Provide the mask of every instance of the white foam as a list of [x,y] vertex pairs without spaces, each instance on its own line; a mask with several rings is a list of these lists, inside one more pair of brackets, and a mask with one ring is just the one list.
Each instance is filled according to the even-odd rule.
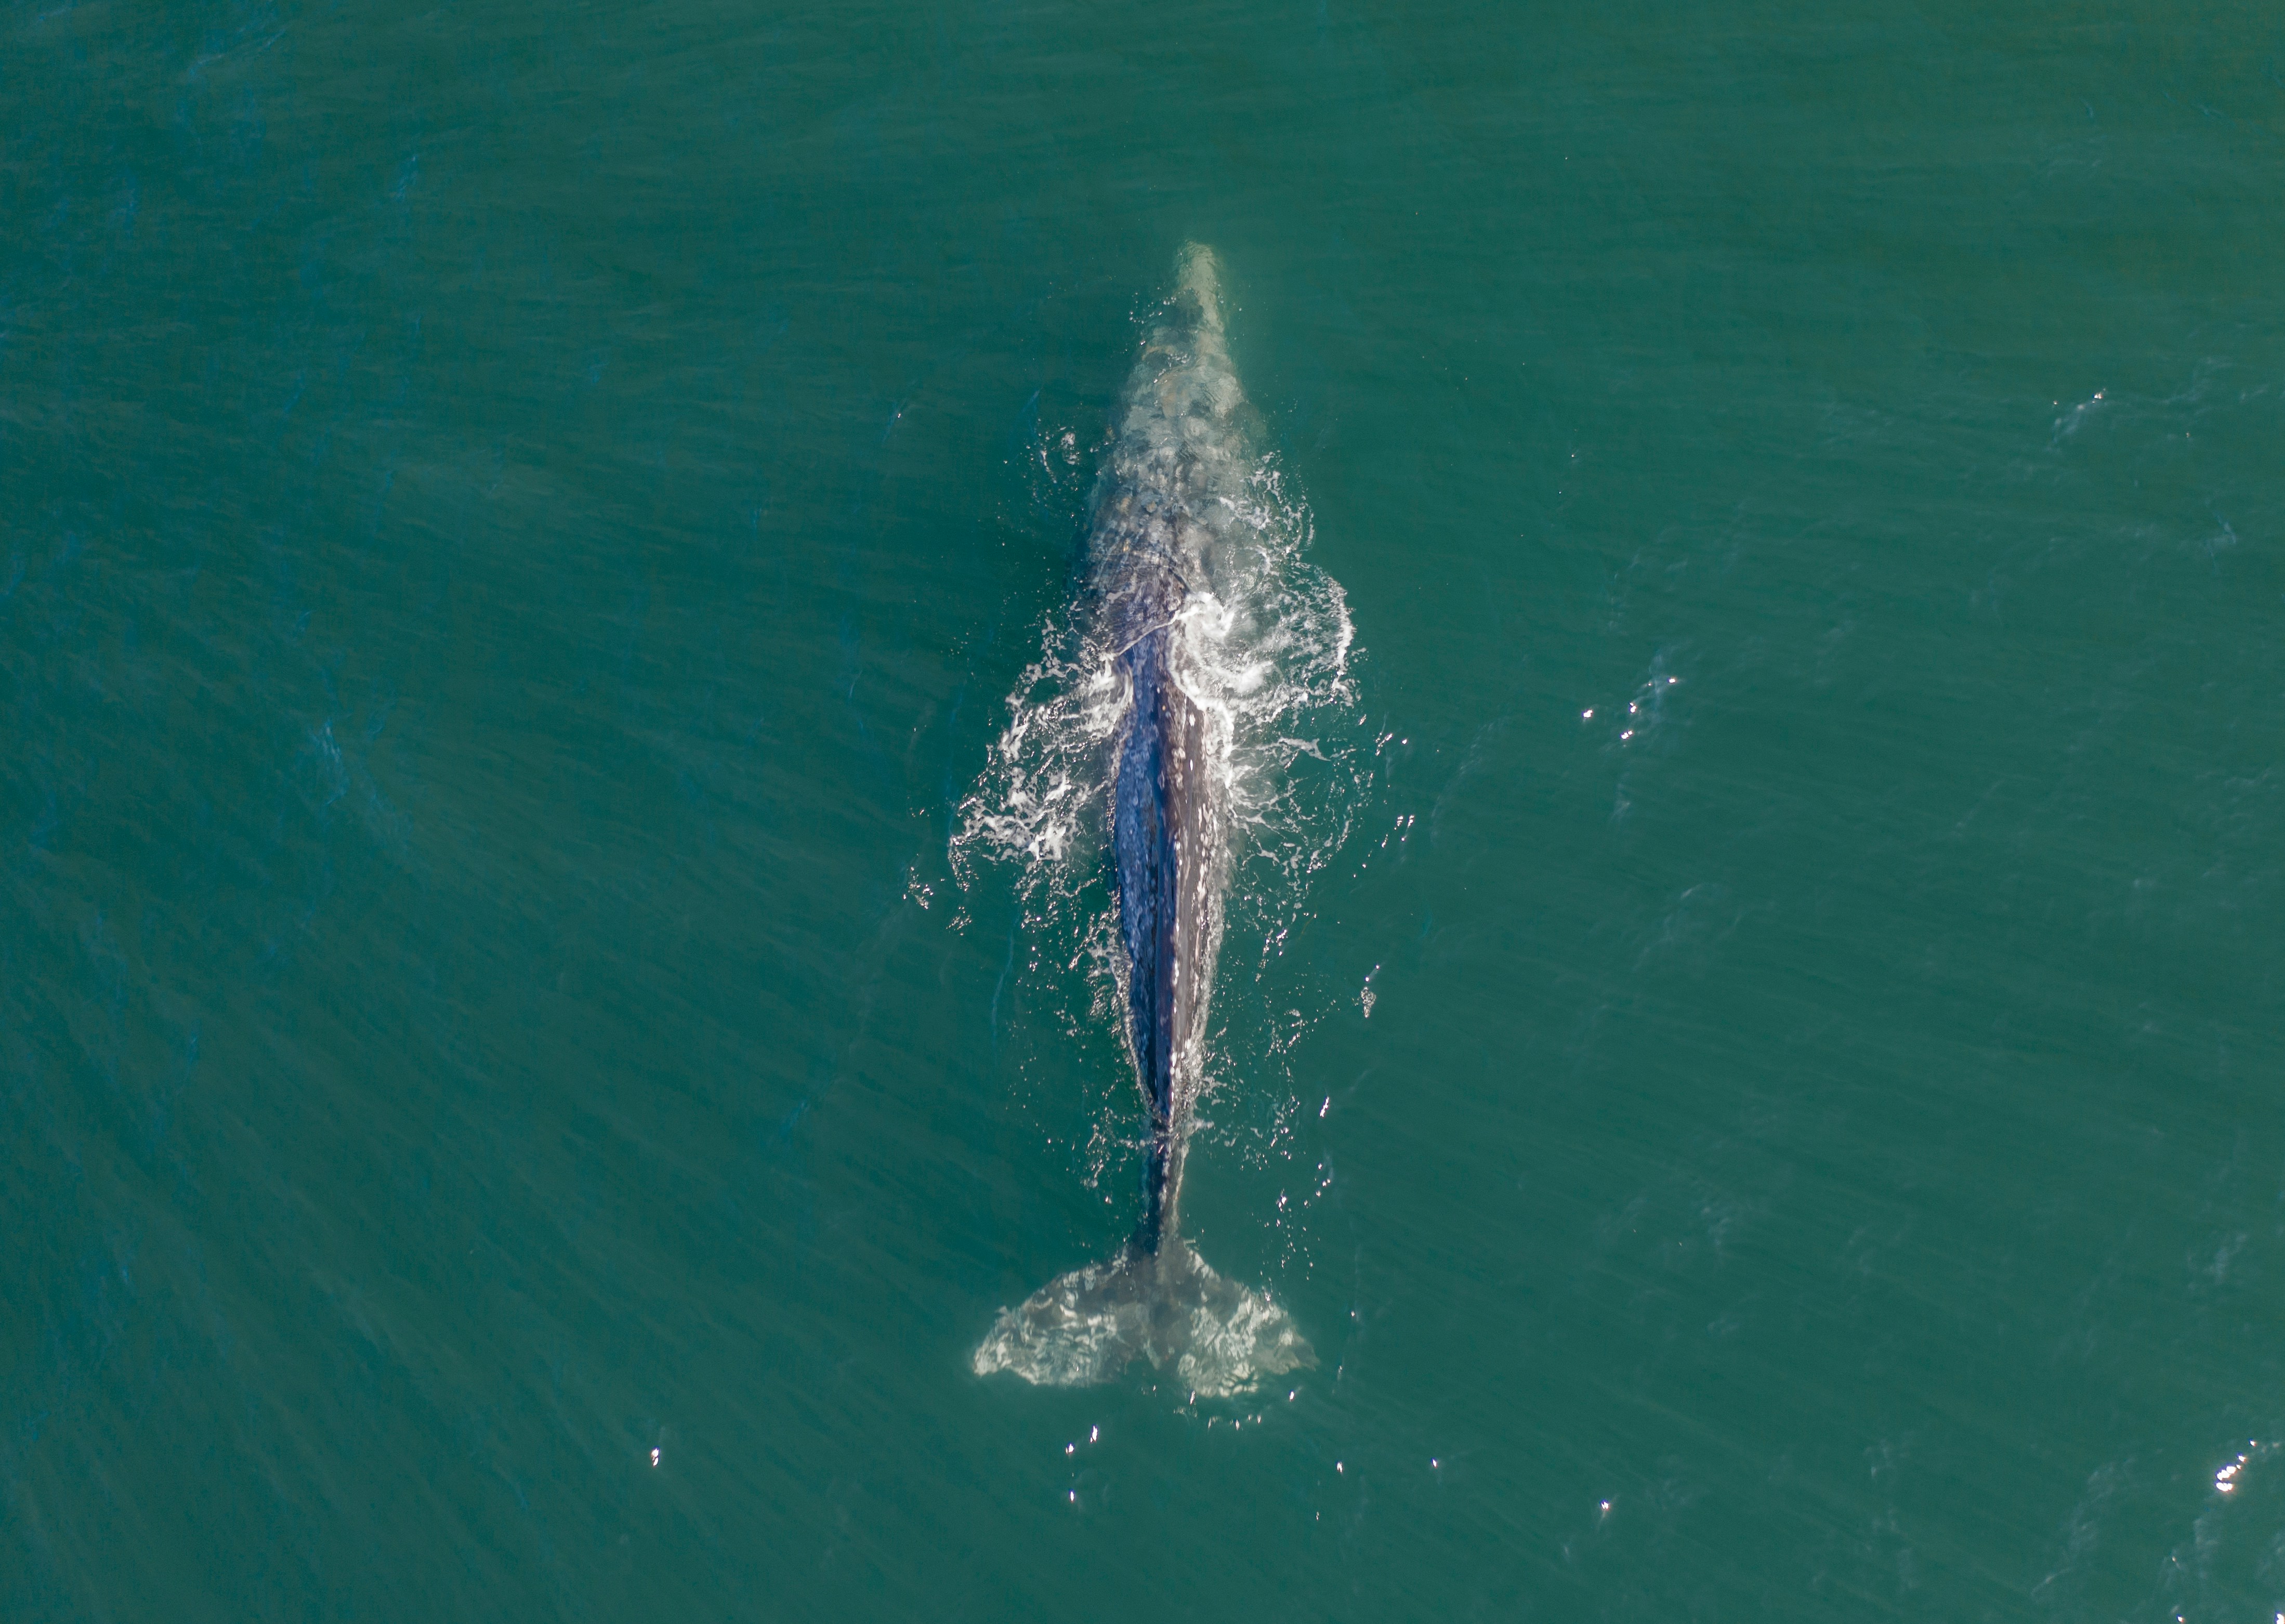
[[[1202,517],[1212,533],[1204,571],[1175,620],[1174,674],[1206,718],[1211,781],[1233,843],[1226,939],[1257,947],[1252,973],[1257,982],[1303,910],[1308,882],[1349,837],[1370,773],[1370,741],[1358,737],[1355,629],[1340,584],[1308,561],[1313,519],[1274,456],[1257,455],[1235,433]],[[1124,1004],[1111,901],[1100,881],[1115,745],[1126,725],[1131,699],[1090,598],[1052,614],[1042,627],[1039,655],[1019,675],[983,773],[962,803],[949,854],[956,883],[969,889],[987,867],[1011,874],[1039,963],[1088,970],[1088,1008],[1064,1011],[1070,1024],[1103,1022]],[[1261,1055],[1221,1057],[1275,1063],[1281,1042]]]

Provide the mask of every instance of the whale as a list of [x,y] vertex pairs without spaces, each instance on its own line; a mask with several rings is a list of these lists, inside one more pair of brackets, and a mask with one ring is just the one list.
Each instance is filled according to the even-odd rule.
[[1083,590],[1093,637],[1124,698],[1124,720],[1115,734],[1107,813],[1126,1041],[1147,1116],[1140,1210],[1132,1234],[1112,1257],[1064,1275],[999,1317],[973,1357],[979,1376],[1006,1370],[1039,1385],[1079,1385],[1112,1381],[1141,1358],[1198,1395],[1228,1396],[1316,1361],[1308,1341],[1269,1295],[1216,1274],[1181,1232],[1180,1208],[1185,1159],[1203,1078],[1207,1024],[1232,865],[1228,792],[1229,733],[1184,655],[1189,617],[1215,612],[1216,564],[1230,543],[1232,507],[1252,467],[1245,400],[1229,357],[1219,263],[1210,249],[1193,243],[1177,256],[1174,292],[1147,332],[1125,390],[1094,498]]

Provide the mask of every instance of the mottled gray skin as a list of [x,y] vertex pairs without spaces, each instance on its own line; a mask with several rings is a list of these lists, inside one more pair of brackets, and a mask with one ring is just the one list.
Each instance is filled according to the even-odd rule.
[[1227,831],[1205,715],[1184,688],[1175,668],[1176,621],[1194,591],[1202,588],[1219,521],[1218,488],[1231,474],[1242,400],[1221,341],[1221,316],[1212,258],[1200,251],[1187,256],[1173,315],[1151,333],[1127,392],[1126,414],[1100,489],[1090,548],[1104,632],[1132,702],[1114,778],[1112,834],[1119,922],[1126,953],[1129,1033],[1138,1076],[1151,1113],[1151,1146],[1135,1245],[1152,1253],[1175,1231],[1182,1163],[1221,928],[1221,897],[1228,873]]
[[[1194,1063],[1212,972],[1213,897],[1222,844],[1206,768],[1205,718],[1170,670],[1171,618],[1186,596],[1183,579],[1170,560],[1132,558],[1136,568],[1115,608],[1114,632],[1127,646],[1117,661],[1132,693],[1132,721],[1119,750],[1113,803],[1113,836],[1119,919],[1127,960],[1129,1033],[1138,1073],[1151,1114],[1151,1143],[1137,1243],[1152,1251],[1174,1225],[1190,1092],[1183,1071]],[[1179,531],[1180,517],[1158,529]],[[1120,505],[1138,506],[1127,492]]]
[[1314,1352],[1286,1314],[1268,1295],[1220,1277],[1176,1232],[1183,1158],[1201,1076],[1201,1056],[1229,870],[1228,825],[1220,776],[1227,737],[1184,686],[1182,615],[1201,606],[1246,468],[1238,415],[1244,404],[1225,348],[1213,256],[1196,247],[1183,253],[1175,301],[1144,343],[1097,494],[1089,553],[1098,631],[1132,699],[1113,781],[1112,839],[1131,1047],[1151,1120],[1142,1212],[1134,1236],[1113,1259],[1062,1275],[1017,1306],[1002,1311],[972,1360],[978,1376],[1008,1370],[1030,1382],[1070,1386],[1112,1380],[1138,1356],[1172,1373],[1195,1394],[1224,1396],[1249,1391],[1265,1377],[1315,1364]]

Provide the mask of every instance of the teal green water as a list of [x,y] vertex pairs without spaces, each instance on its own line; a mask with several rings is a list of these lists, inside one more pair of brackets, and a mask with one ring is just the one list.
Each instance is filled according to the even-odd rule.
[[[12,1620],[986,1618],[2242,1620],[2285,1611],[2285,1176],[2278,945],[2285,922],[2285,326],[2278,311],[2285,25],[2252,4],[1423,7],[737,7],[655,0],[618,8],[11,4],[0,22],[0,1615]],[[1113,1245],[1132,1217],[1131,1092],[1067,939],[1004,863],[957,864],[959,817],[1077,573],[1086,481],[1053,453],[1097,443],[1179,244],[1221,251],[1237,365],[1354,621],[1362,781],[1315,815],[1331,848],[1279,953],[1224,956],[1215,1125],[1193,1156],[1184,1214],[1217,1266],[1288,1304],[1324,1362],[1256,1403],[1186,1403],[1150,1374],[1080,1392],[976,1377],[969,1356],[999,1307]]]

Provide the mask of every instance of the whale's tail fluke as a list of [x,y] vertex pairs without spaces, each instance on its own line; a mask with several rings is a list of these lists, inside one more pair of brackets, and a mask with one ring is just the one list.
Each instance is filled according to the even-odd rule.
[[1266,1295],[1220,1277],[1179,1236],[1168,1236],[1155,1251],[1132,1243],[1113,1259],[1060,1276],[1017,1307],[1004,1309],[973,1357],[979,1376],[1006,1369],[1040,1385],[1087,1385],[1114,1380],[1137,1358],[1145,1357],[1198,1396],[1226,1397],[1252,1390],[1262,1378],[1315,1365],[1315,1353],[1285,1312]]

